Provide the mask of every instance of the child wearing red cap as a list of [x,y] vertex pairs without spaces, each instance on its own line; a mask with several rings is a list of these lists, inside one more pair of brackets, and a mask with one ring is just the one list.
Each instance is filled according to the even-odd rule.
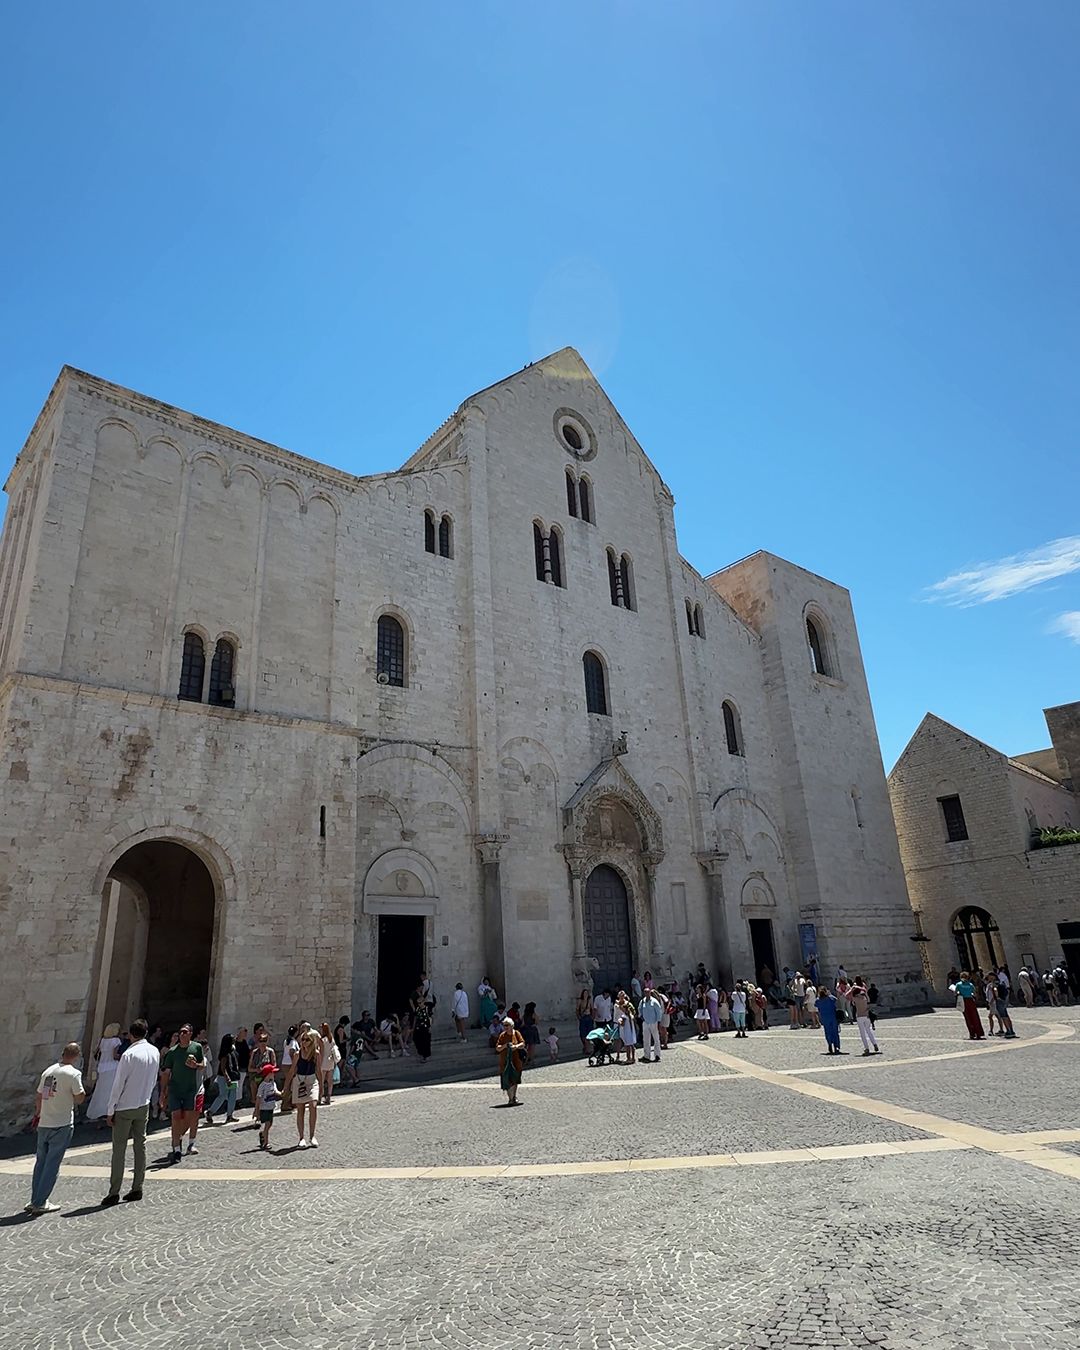
[[261,1125],[259,1144],[260,1150],[268,1150],[270,1132],[274,1118],[274,1103],[282,1097],[282,1093],[278,1090],[275,1080],[276,1066],[268,1063],[263,1065],[261,1070],[262,1080],[256,1092],[256,1107]]

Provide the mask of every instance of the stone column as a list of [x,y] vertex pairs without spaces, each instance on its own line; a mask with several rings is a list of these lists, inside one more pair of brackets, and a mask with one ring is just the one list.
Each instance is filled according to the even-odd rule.
[[476,837],[475,844],[480,856],[482,873],[485,974],[503,999],[507,999],[505,951],[500,868],[500,854],[502,845],[508,840],[509,835],[493,833]]
[[731,989],[733,976],[723,883],[722,868],[728,854],[718,853],[698,854],[696,858],[705,871],[711,920],[714,957],[716,968],[715,975],[723,988]]

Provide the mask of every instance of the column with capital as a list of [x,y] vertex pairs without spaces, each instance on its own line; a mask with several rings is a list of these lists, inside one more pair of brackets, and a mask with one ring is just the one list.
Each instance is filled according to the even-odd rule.
[[482,880],[485,974],[503,999],[509,999],[507,990],[500,866],[500,850],[510,836],[505,834],[492,833],[475,837],[475,844],[481,859]]
[[592,974],[599,963],[587,954],[584,926],[584,886],[581,860],[566,849],[566,859],[570,877],[573,941],[573,951],[571,963],[571,978],[573,982],[575,996],[582,987],[592,989]]
[[697,854],[697,860],[705,872],[711,919],[716,978],[724,989],[731,990],[733,977],[723,882],[722,868],[728,854],[717,852],[706,854]]

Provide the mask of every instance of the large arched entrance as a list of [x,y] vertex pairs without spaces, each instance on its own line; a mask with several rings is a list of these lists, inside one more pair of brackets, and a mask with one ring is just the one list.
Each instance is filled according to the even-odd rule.
[[207,1023],[216,904],[215,883],[206,865],[198,855],[181,843],[157,838],[134,845],[111,868],[103,890],[101,920],[91,995],[90,1044],[95,1044],[104,1026],[116,1020],[125,1028],[133,1017],[143,1015],[169,1032],[188,1020],[198,1029]]
[[997,924],[987,911],[974,907],[968,907],[959,911],[952,923],[952,929],[960,967],[971,971],[996,969],[1005,961]]
[[593,974],[594,991],[630,985],[633,963],[631,934],[627,890],[622,877],[611,866],[599,865],[591,873],[584,888],[583,907],[584,928],[587,954],[599,963]]

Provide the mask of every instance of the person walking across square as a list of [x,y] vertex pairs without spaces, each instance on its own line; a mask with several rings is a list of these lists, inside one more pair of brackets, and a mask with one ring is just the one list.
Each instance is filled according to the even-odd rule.
[[73,1041],[65,1046],[60,1059],[44,1070],[38,1083],[34,1119],[37,1130],[37,1149],[31,1184],[31,1198],[24,1211],[36,1215],[57,1211],[60,1207],[49,1199],[55,1185],[62,1160],[72,1138],[74,1126],[74,1107],[82,1102],[86,1095],[78,1064],[81,1057],[81,1046]]
[[124,1198],[128,1201],[142,1200],[146,1163],[146,1136],[149,1105],[157,1087],[160,1071],[160,1052],[147,1038],[147,1022],[138,1018],[129,1028],[131,1043],[119,1060],[111,1088],[106,1118],[112,1129],[112,1152],[109,1191],[102,1201],[102,1208],[118,1204],[125,1170],[125,1157],[128,1138],[132,1140],[134,1166],[132,1188]]

